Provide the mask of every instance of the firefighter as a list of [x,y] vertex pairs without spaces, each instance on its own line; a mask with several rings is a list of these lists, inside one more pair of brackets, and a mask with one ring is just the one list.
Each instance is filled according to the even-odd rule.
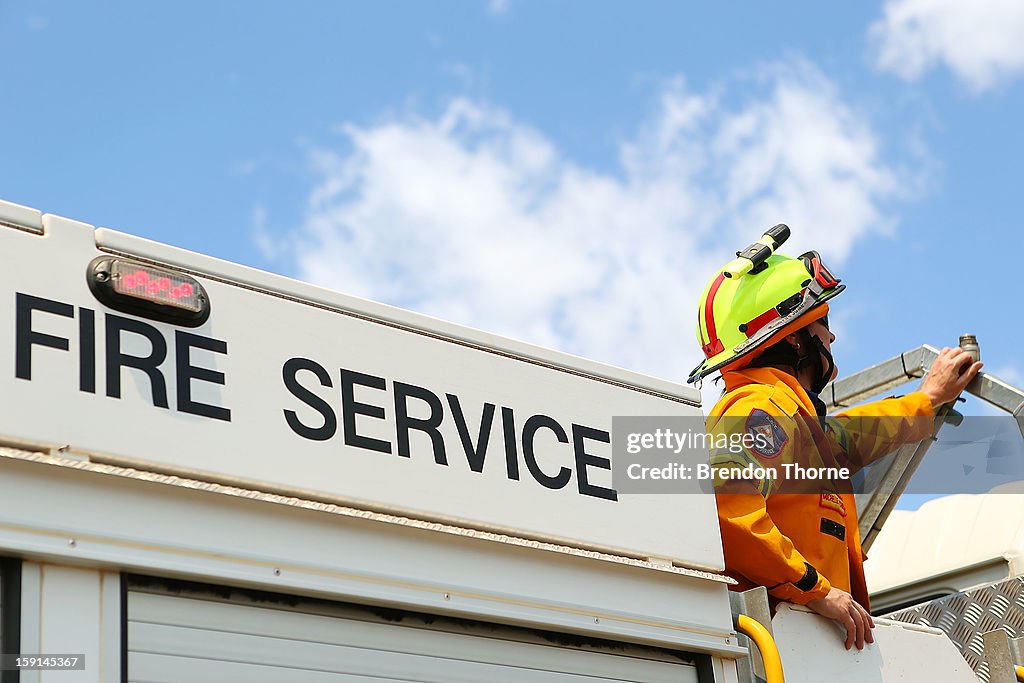
[[[816,251],[794,258],[772,252],[789,235],[786,227],[783,239],[764,239],[742,252],[749,262],[738,259],[719,271],[706,288],[699,306],[698,339],[706,359],[689,374],[692,383],[720,370],[726,391],[708,415],[708,433],[746,433],[744,447],[711,452],[712,468],[747,468],[752,472],[779,471],[783,463],[796,463],[809,470],[845,467],[852,473],[904,443],[930,437],[936,408],[955,399],[983,366],[960,348],[943,348],[918,390],[899,398],[889,398],[826,417],[824,403],[817,395],[838,373],[830,348],[836,337],[828,328],[828,301],[846,288],[827,269]],[[716,478],[716,493],[727,573],[738,581],[735,591],[765,585],[774,609],[780,600],[797,603],[839,623],[846,630],[845,648],[873,642],[871,618],[853,492],[849,479]]]

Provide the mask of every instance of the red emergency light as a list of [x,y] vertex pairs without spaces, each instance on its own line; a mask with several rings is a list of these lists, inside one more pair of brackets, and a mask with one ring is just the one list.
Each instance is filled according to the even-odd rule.
[[115,257],[101,256],[90,262],[87,274],[90,289],[100,301],[113,309],[152,319],[190,327],[201,326],[210,315],[209,299],[204,288],[197,280],[183,273]]

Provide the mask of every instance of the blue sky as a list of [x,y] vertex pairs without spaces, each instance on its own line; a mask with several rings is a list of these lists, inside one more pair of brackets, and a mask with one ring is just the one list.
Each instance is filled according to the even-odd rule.
[[698,359],[692,333],[696,296],[716,265],[778,221],[794,229],[792,250],[816,247],[850,287],[833,307],[840,368],[856,370],[922,343],[949,344],[964,330],[978,333],[989,370],[1021,382],[1019,302],[1022,221],[1018,204],[1024,144],[1019,128],[1024,102],[1024,8],[1017,3],[890,0],[880,3],[636,3],[467,0],[461,2],[267,3],[0,2],[1,80],[6,97],[0,112],[0,198],[132,233],[661,376],[681,379]]

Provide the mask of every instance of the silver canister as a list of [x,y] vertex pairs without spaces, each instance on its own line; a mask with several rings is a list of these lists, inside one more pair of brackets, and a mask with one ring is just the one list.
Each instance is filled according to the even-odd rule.
[[981,359],[979,346],[976,335],[972,334],[962,334],[959,338],[959,347],[970,354],[973,358],[975,362]]

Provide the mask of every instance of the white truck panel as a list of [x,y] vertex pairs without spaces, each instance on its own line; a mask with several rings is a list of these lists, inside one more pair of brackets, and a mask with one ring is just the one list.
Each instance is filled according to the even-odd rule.
[[37,210],[0,200],[0,223],[7,226],[38,233],[42,233],[42,214]]
[[[723,561],[713,496],[695,494],[616,496],[612,491],[609,436],[613,415],[700,415],[695,393],[683,387],[322,290],[197,255],[104,231],[104,244],[155,262],[164,254],[175,266],[193,271],[211,296],[212,316],[200,328],[186,329],[109,310],[93,296],[86,284],[86,265],[101,253],[93,227],[46,214],[43,235],[0,227],[0,251],[7,261],[0,275],[0,397],[0,436],[18,442],[67,447],[96,459],[321,499],[639,557],[661,558],[691,567],[720,571]],[[401,402],[413,421],[441,417],[435,433],[413,426],[404,445],[396,414]],[[154,357],[149,371],[117,364],[118,357]],[[486,452],[478,439],[487,405],[494,406]],[[110,325],[127,320],[133,327],[114,333]],[[527,442],[536,445],[532,463],[526,454]]]
[[772,622],[775,639],[779,647],[787,683],[905,683],[909,681],[941,681],[945,683],[978,683],[972,669],[945,635],[937,629],[907,624],[875,617],[874,642],[861,650],[844,650],[845,633],[840,626],[801,607],[782,604]]
[[[434,525],[403,524],[380,515],[350,515],[337,511],[300,507],[298,500],[234,491],[196,481],[197,487],[159,481],[173,478],[114,471],[120,468],[0,448],[0,546],[5,552],[52,562],[115,568],[119,570],[357,603],[399,606],[416,612],[443,614],[610,639],[736,656],[740,652],[733,633],[726,584],[715,577],[681,568],[636,566],[612,556],[593,557],[504,542],[479,532],[456,535]],[[23,610],[23,648],[37,647],[27,636],[41,632],[31,610]],[[24,604],[39,604],[38,592],[28,574],[23,582]]]
[[118,573],[49,564],[26,563],[23,570],[22,649],[23,654],[66,655],[85,655],[85,667],[80,670],[21,671],[21,680],[27,683],[114,683],[121,680],[120,628],[121,624],[120,579]]

